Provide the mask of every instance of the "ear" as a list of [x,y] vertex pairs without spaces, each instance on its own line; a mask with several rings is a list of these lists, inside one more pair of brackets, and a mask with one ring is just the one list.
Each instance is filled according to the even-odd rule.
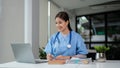
[[66,22],[68,26],[69,22],[70,23],[68,19]]

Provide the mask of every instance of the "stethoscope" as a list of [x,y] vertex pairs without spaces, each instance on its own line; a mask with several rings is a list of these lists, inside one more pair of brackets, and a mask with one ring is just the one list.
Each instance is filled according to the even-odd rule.
[[[59,44],[60,44],[60,40],[59,40],[58,36],[60,32],[56,32],[58,33],[56,35],[53,43],[55,44],[56,42],[57,39]],[[67,46],[67,48],[71,48],[71,39],[72,35],[71,34],[71,30],[70,33],[70,37],[69,35],[70,39],[69,37],[69,42]]]

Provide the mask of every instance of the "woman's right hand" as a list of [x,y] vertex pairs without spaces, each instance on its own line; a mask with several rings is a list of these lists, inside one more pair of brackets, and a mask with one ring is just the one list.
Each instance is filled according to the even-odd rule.
[[47,54],[47,60],[50,61],[54,58],[51,54]]

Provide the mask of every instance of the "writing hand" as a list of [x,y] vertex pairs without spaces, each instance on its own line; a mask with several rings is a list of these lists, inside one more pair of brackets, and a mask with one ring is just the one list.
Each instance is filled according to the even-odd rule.
[[47,60],[50,61],[54,58],[53,55],[49,54],[47,54]]

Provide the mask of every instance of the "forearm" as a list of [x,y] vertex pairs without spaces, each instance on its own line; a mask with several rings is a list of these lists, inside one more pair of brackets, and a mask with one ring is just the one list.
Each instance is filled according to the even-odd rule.
[[79,55],[71,56],[63,56],[61,55],[56,57],[56,59],[64,59],[65,60],[73,58],[71,57],[80,58],[86,58],[86,55],[82,54],[77,54]]
[[70,59],[72,57],[70,56],[65,56],[59,55],[61,56],[57,56],[56,59],[65,60]]
[[86,55],[82,54],[79,54],[71,57],[80,58],[86,58]]
[[64,56],[63,59],[70,59],[72,57],[70,56]]

